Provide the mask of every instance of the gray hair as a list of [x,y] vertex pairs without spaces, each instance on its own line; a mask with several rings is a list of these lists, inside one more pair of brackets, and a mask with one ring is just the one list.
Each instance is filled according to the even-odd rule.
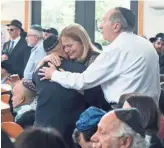
[[120,7],[116,7],[115,10],[115,12],[110,16],[109,21],[111,21],[113,23],[120,23],[121,27],[121,31],[132,32],[134,28],[134,25],[133,27],[129,25],[126,19],[120,10]]
[[40,40],[43,39],[43,32],[41,32],[31,28],[30,30],[34,33],[33,34],[37,36]]
[[143,138],[140,134],[136,133],[133,129],[126,124],[122,122],[121,124],[120,122],[120,128],[113,133],[113,136],[118,137],[126,137],[131,136],[133,138],[131,147],[129,148],[149,148],[150,144],[150,138],[146,137],[147,138]]
[[72,138],[74,143],[79,143],[79,139],[80,133],[78,129],[76,128],[75,127],[73,134],[72,133]]

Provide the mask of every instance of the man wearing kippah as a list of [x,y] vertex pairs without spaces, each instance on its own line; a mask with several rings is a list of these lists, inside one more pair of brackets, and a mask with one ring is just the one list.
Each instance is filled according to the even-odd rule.
[[79,120],[76,123],[76,127],[72,136],[75,143],[78,143],[81,147],[82,148],[92,148],[92,145],[91,138],[95,133],[97,130],[97,126],[100,120],[106,113],[106,112],[98,108],[94,107],[89,107],[88,109],[83,112],[80,116]]
[[104,40],[111,42],[111,44],[105,49],[102,52],[90,66],[82,73],[72,73],[67,71],[63,72],[56,70],[55,67],[51,67],[44,70],[42,75],[46,78],[43,79],[49,79],[62,85],[62,86],[70,89],[83,90],[95,87],[101,85],[106,101],[110,104],[113,102],[118,102],[119,98],[122,94],[135,92],[152,97],[156,103],[158,103],[160,94],[160,87],[159,64],[159,58],[152,44],[147,40],[137,35],[133,34],[133,32],[135,25],[135,16],[132,11],[126,8],[121,7],[117,7],[110,10],[104,15],[103,22],[100,26]]
[[93,142],[93,148],[149,148],[149,140],[146,140],[145,137],[145,131],[142,125],[140,118],[140,114],[138,110],[134,108],[129,108],[131,109],[119,109],[112,111],[108,112],[107,114],[103,116],[98,124],[98,128],[96,133],[91,137],[91,139]]
[[46,55],[46,52],[44,51],[43,44],[43,31],[40,25],[32,25],[30,29],[27,34],[27,41],[29,46],[32,47],[33,47],[31,51],[31,54],[26,66],[25,70],[24,71],[24,80],[30,80],[31,82],[32,78],[32,75],[35,70],[37,66],[37,65],[42,58]]
[[56,36],[58,36],[58,31],[54,28],[50,28],[48,29],[43,29],[43,36],[44,40],[53,35]]

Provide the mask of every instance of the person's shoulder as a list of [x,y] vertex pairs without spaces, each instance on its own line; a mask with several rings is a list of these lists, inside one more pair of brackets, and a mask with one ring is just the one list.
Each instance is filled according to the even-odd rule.
[[90,54],[90,56],[96,56],[96,57],[102,52],[100,51],[91,51]]
[[22,43],[26,44],[27,46],[27,41],[23,38],[21,37],[19,41]]
[[61,66],[58,68],[64,68],[64,70],[72,72],[83,72],[86,68],[84,64],[74,61],[70,60],[63,59],[62,62]]

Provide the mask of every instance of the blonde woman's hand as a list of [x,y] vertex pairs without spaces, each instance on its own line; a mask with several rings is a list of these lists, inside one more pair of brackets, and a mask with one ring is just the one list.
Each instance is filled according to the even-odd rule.
[[48,55],[43,58],[39,63],[37,67],[37,69],[42,66],[45,64],[43,63],[50,62],[57,67],[58,66],[62,65],[61,64],[62,59],[59,57],[57,53],[53,53],[53,54]]

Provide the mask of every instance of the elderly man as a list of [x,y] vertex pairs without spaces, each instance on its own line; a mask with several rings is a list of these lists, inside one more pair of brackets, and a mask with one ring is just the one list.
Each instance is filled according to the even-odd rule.
[[94,135],[97,130],[97,126],[100,120],[106,113],[106,112],[98,108],[94,107],[89,107],[88,109],[83,112],[80,116],[79,120],[76,123],[76,127],[72,136],[75,143],[78,143],[81,147],[82,148],[91,148],[92,146],[91,137]]
[[142,93],[145,95],[153,97],[156,103],[158,102],[160,93],[159,67],[158,62],[159,58],[152,44],[148,41],[139,36],[132,33],[135,25],[135,17],[133,13],[129,10],[125,8],[120,7],[116,7],[116,8],[108,11],[103,18],[103,22],[100,26],[104,39],[112,43],[96,58],[96,60],[82,73],[77,73],[63,72],[57,71],[51,64],[51,68],[41,69],[41,75],[45,75],[44,79],[49,79],[60,84],[64,87],[79,90],[83,90],[91,88],[96,86],[101,85],[104,95],[108,103],[114,102],[118,102],[119,98],[122,94],[134,92]]
[[22,23],[21,22],[17,20],[12,20],[10,24],[7,24],[8,28],[8,30],[7,28],[10,38],[10,40],[8,42],[4,43],[2,53],[2,61],[8,59],[12,66],[14,73],[19,75],[19,77],[22,77],[23,75],[23,73],[25,66],[24,62],[25,63],[29,60],[24,58],[27,48],[28,48],[27,43],[25,39],[21,37],[21,33],[23,32],[22,25]]
[[32,25],[29,31],[28,30],[27,39],[28,45],[31,47],[33,47],[31,51],[31,54],[26,66],[25,70],[24,71],[24,80],[32,80],[32,75],[35,70],[37,66],[37,65],[42,58],[46,55],[46,52],[44,51],[43,44],[43,31],[41,27],[42,26],[36,25]]
[[96,133],[92,136],[91,140],[94,142],[93,145],[94,148],[147,148],[149,147],[149,143],[145,138],[145,131],[142,126],[141,123],[140,118],[140,114],[137,109],[133,108],[129,109],[120,109],[112,111],[103,116],[98,125],[98,129]]

